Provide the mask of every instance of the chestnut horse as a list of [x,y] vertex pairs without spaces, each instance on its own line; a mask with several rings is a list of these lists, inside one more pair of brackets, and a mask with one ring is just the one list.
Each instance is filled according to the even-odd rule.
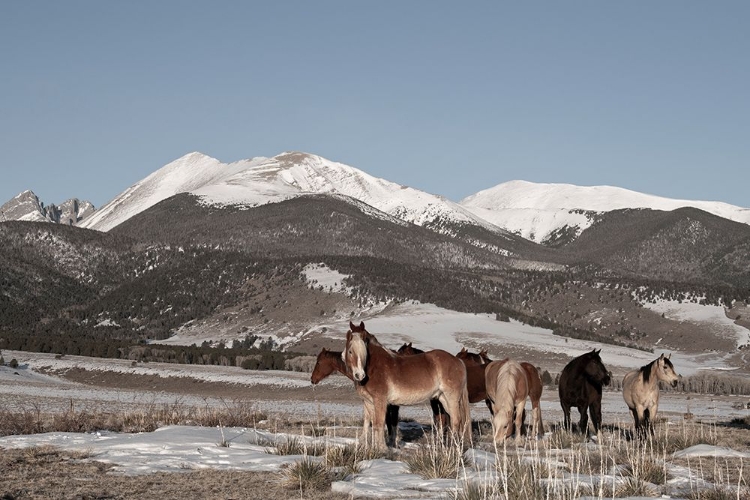
[[400,356],[384,348],[373,335],[366,331],[364,323],[356,326],[350,322],[350,329],[347,333],[345,350],[343,356],[347,369],[363,390],[358,390],[367,412],[372,416],[373,441],[376,446],[383,444],[384,418],[387,404],[414,405],[436,398],[440,401],[450,418],[451,431],[458,440],[463,436],[465,445],[471,441],[471,421],[466,382],[466,369],[462,362],[446,351],[436,350],[409,356]]
[[[311,375],[311,383],[315,385],[336,371],[346,376],[353,381],[351,374],[347,372],[346,367],[343,361],[341,351],[333,351],[323,348],[317,357],[316,363]],[[388,440],[389,445],[394,445],[396,440],[399,417],[399,407],[394,405],[388,405],[386,409],[385,423],[387,428]],[[372,418],[365,410],[363,428],[364,435],[369,434]],[[359,389],[360,385],[355,385],[355,388]]]
[[587,409],[590,414],[595,431],[598,435],[601,428],[602,417],[601,412],[602,386],[610,384],[611,376],[602,362],[600,355],[601,349],[589,352],[579,356],[570,361],[563,369],[559,378],[559,393],[560,401],[564,414],[564,428],[572,430],[570,415],[571,407],[576,406],[580,414],[579,431],[583,433],[588,433],[588,422]]
[[523,416],[526,400],[529,394],[529,381],[526,373],[519,363],[513,360],[507,359],[488,363],[486,371],[486,382],[487,392],[492,405],[494,437],[495,442],[502,442],[513,434],[514,428],[519,431],[523,426]]
[[[541,377],[538,370],[533,364],[526,362],[519,363],[528,376],[529,388],[529,396],[532,406],[532,427],[537,427],[533,430],[539,438],[544,435],[544,429],[543,425],[540,405],[543,389],[543,385]],[[464,348],[455,356],[464,361],[467,367],[467,375],[476,366],[482,367],[486,368],[488,363],[492,362],[485,349],[477,353],[472,353]],[[525,408],[521,419],[522,425],[525,420]],[[525,435],[525,428],[521,427],[520,433]],[[487,404],[492,414],[492,408],[488,399]],[[485,384],[484,377],[481,385]]]
[[[433,414],[433,420],[436,426],[447,428],[449,425],[449,419],[444,408],[437,398],[430,399],[430,404]],[[408,344],[404,343],[397,351],[398,354],[408,356],[418,354],[424,354],[425,351],[418,348],[413,347],[411,342]]]
[[[478,362],[467,361],[463,356],[475,356],[474,360],[488,359],[479,356],[483,353],[486,357],[486,350],[479,354],[467,352],[465,348],[455,356],[465,363],[467,374],[467,390],[470,403],[476,403],[484,400],[490,412],[492,413],[490,401],[487,396],[485,382],[485,371],[486,365]],[[396,352],[406,355],[421,354],[426,351],[413,347],[411,342],[407,344],[405,342]],[[445,411],[437,401],[432,399],[431,403],[436,422],[440,415],[441,423],[447,423],[444,419]]]
[[656,417],[659,400],[659,389],[658,382],[662,381],[676,387],[679,378],[670,359],[672,354],[666,357],[662,353],[660,357],[639,369],[628,372],[623,379],[623,397],[634,418],[635,433],[643,437],[648,433],[653,434],[653,421]]

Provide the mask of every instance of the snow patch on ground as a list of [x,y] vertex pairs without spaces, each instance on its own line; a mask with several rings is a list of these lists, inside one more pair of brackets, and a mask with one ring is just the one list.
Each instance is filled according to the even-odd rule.
[[644,307],[664,316],[666,318],[677,321],[698,324],[704,326],[708,325],[716,333],[736,340],[737,346],[750,344],[750,330],[734,323],[733,319],[727,318],[724,306],[708,305],[703,305],[693,302],[681,302],[673,300],[657,300],[656,303],[648,302],[641,303]]

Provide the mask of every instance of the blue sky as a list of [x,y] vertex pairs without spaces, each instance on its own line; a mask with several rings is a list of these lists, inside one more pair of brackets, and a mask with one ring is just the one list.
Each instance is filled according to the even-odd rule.
[[508,180],[618,186],[665,197],[722,201],[750,208],[750,3],[742,1],[524,2],[353,2],[349,1],[187,2],[30,1],[0,3],[0,204],[28,188],[49,205],[74,196],[101,205],[163,165],[193,150],[227,161],[294,150],[307,151],[360,168],[373,175],[456,200]]

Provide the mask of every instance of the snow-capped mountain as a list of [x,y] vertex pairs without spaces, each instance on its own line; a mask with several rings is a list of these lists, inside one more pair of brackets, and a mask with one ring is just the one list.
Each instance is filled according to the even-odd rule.
[[693,207],[733,221],[750,224],[750,210],[720,202],[680,200],[660,197],[611,186],[593,186],[587,187],[563,184],[534,183],[523,181],[510,181],[477,193],[460,201],[460,205],[489,222],[528,239],[541,243],[547,241],[566,226],[578,234],[592,224],[596,215],[614,210],[644,208],[667,211],[683,207]]
[[399,219],[419,225],[441,229],[450,232],[445,223],[478,225],[497,233],[505,233],[455,203],[438,196],[374,177],[356,168],[311,154],[296,152],[286,152],[271,158],[255,158],[227,164],[199,153],[191,153],[165,166],[129,188],[82,223],[82,227],[106,231],[159,202],[175,194],[188,192],[200,196],[205,204],[252,206],[279,201],[306,194],[320,194],[341,195],[358,200]]
[[0,222],[14,220],[25,221],[52,222],[73,225],[84,219],[95,211],[94,206],[89,202],[76,199],[69,199],[58,206],[51,204],[46,207],[32,191],[26,190],[7,202],[0,207]]

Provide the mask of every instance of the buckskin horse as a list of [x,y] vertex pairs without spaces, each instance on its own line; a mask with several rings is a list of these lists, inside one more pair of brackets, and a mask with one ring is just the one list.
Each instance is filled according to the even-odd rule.
[[670,359],[672,354],[666,357],[662,353],[660,357],[641,368],[627,372],[623,379],[623,397],[634,418],[635,433],[643,438],[647,433],[654,434],[653,423],[658,410],[659,396],[658,382],[662,381],[676,387],[679,378]]
[[[342,351],[333,351],[323,348],[317,357],[316,363],[311,375],[311,383],[315,385],[335,372],[339,372],[354,381],[353,377],[347,371],[342,358]],[[395,445],[399,418],[399,407],[394,405],[388,405],[386,409],[385,421],[389,445]],[[372,416],[365,411],[363,417],[363,432],[366,436],[370,431]],[[360,385],[356,384],[355,388],[359,390]]]
[[450,417],[450,427],[456,439],[463,438],[466,446],[471,440],[471,421],[466,382],[466,369],[463,363],[451,354],[442,350],[434,350],[410,356],[401,356],[383,347],[374,336],[367,332],[363,322],[356,326],[350,322],[343,358],[356,383],[360,384],[362,390],[358,390],[368,413],[372,416],[373,443],[377,446],[382,446],[383,440],[385,410],[388,404],[403,405],[415,405],[437,397]]
[[602,362],[600,355],[601,349],[585,353],[571,360],[563,369],[560,375],[558,388],[560,401],[564,414],[564,428],[572,430],[570,415],[571,407],[576,406],[580,414],[579,431],[583,433],[588,433],[588,421],[587,410],[591,416],[591,420],[596,434],[600,433],[602,416],[601,411],[602,387],[610,384],[611,376]]

